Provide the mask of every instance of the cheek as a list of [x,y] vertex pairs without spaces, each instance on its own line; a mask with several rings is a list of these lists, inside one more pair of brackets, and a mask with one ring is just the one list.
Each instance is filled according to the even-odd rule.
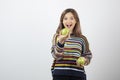
[[75,22],[72,26],[72,29],[75,27],[76,23]]
[[74,27],[76,23],[75,23],[71,26]]
[[63,21],[63,25],[65,25],[65,23],[67,22]]
[[65,23],[62,24],[65,26]]

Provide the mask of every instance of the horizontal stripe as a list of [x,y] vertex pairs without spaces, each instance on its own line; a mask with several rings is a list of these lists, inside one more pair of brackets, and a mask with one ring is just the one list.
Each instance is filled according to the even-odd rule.
[[77,60],[74,58],[64,58],[61,60]]
[[68,48],[78,48],[76,49],[82,50],[82,46],[81,45],[73,44],[65,44],[65,47]]
[[79,57],[73,56],[66,55],[62,58],[73,58],[77,59]]
[[57,67],[53,69],[56,70],[56,69],[63,70],[70,70],[83,72],[85,71],[83,70],[72,68],[65,68],[61,67]]
[[56,61],[56,64],[65,64],[63,63],[67,64],[76,65],[76,60],[65,60],[59,61],[60,60]]
[[81,40],[77,41],[75,39],[71,40],[69,40],[69,39],[64,42],[66,43],[71,43],[69,44],[76,43],[78,44],[79,42],[79,45],[83,45],[82,44]]
[[82,53],[72,52],[64,52],[64,55],[67,55],[79,57],[81,54]]
[[76,44],[80,46],[81,45],[83,44],[79,41],[72,40],[74,41],[67,41],[64,43],[69,44],[74,44],[72,45]]
[[66,50],[72,51],[77,51],[81,52],[82,51],[78,48],[76,48],[72,47],[74,48],[69,48],[65,47],[64,49],[66,49],[63,51],[68,51]]
[[77,67],[77,65],[75,64],[55,64],[55,67],[66,66],[67,67],[72,66],[73,67]]

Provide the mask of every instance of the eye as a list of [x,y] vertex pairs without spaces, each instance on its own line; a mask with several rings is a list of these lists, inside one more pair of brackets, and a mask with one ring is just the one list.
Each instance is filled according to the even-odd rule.
[[74,18],[72,17],[69,19],[74,20]]
[[66,16],[64,19],[65,20],[67,20]]

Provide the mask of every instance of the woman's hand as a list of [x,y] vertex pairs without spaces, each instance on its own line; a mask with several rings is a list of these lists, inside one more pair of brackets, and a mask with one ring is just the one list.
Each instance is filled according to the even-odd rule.
[[61,32],[57,38],[57,41],[61,43],[62,45],[65,41],[70,35],[69,33],[65,35],[62,35]]
[[82,67],[84,67],[86,60],[84,57],[79,57],[76,61],[77,66]]

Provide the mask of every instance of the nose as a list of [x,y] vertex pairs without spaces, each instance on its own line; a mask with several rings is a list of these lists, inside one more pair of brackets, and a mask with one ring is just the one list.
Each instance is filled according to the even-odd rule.
[[70,23],[71,23],[71,19],[68,19],[67,22]]

